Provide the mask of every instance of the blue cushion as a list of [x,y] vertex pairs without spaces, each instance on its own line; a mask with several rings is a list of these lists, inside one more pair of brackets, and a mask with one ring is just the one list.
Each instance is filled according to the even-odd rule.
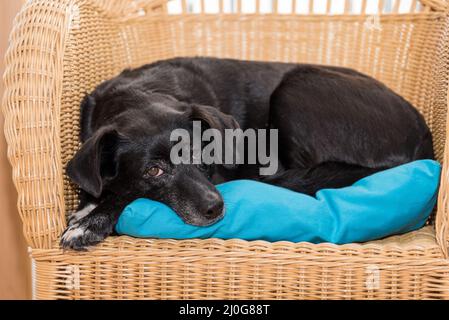
[[423,227],[435,204],[439,181],[440,169],[438,162],[430,160],[420,160],[383,171],[362,179],[351,186],[339,189],[323,189],[313,197],[282,188],[255,181],[241,180],[224,183],[217,186],[224,199],[226,211],[225,217],[214,225],[203,227],[187,225],[167,205],[147,199],[137,199],[125,208],[116,226],[117,233],[140,237],[184,239],[213,237],[224,239],[238,238],[247,240],[286,241],[298,242],[305,241],[314,243],[329,242],[339,244],[368,241],[411,231]]

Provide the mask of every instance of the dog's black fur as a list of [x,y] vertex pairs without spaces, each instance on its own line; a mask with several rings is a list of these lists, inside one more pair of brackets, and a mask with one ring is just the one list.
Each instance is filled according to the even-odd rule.
[[[64,248],[82,249],[101,241],[111,233],[121,211],[131,201],[139,197],[146,197],[163,202],[171,207],[188,223],[199,225],[211,224],[223,216],[223,201],[213,184],[240,178],[256,179],[312,195],[319,189],[344,187],[369,174],[418,159],[433,158],[432,139],[431,134],[422,117],[411,104],[376,80],[351,69],[313,65],[254,62],[211,58],[177,58],[147,65],[137,69],[124,71],[118,76],[99,85],[82,103],[81,130],[82,147],[68,164],[67,171],[70,178],[82,188],[80,211],[90,202],[96,207],[89,213],[73,217],[60,242]],[[169,140],[171,130],[179,128],[190,130],[194,119],[201,120],[208,126],[222,131],[226,128],[275,128],[279,130],[279,170],[274,176],[258,177],[258,165],[241,165],[236,167],[172,164],[169,158],[171,146],[175,143]],[[153,171],[162,174],[156,177],[147,174],[150,167]]]

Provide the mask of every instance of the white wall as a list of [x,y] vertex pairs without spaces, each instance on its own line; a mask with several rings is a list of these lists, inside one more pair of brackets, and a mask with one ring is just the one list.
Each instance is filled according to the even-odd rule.
[[[206,12],[213,13],[219,11],[219,0],[204,0]],[[278,11],[281,13],[290,13],[292,5],[292,0],[278,0]],[[331,5],[331,13],[338,14],[343,12],[345,0],[332,0]],[[256,0],[240,0],[242,3],[242,11],[248,13],[255,12]],[[307,13],[309,9],[308,6],[309,0],[296,0],[296,13]],[[319,13],[324,13],[326,9],[327,0],[314,0],[314,12]],[[201,0],[186,0],[190,12],[199,12],[201,7]],[[172,13],[181,13],[181,0],[171,0],[169,3],[169,11]],[[234,12],[237,8],[237,0],[224,0],[224,12]],[[366,12],[369,14],[376,13],[379,5],[378,0],[368,0]],[[261,12],[271,12],[273,0],[260,0],[260,8]],[[408,12],[411,6],[413,0],[402,0],[399,9],[400,12]],[[351,0],[351,11],[357,13],[361,11],[361,0]],[[388,12],[392,10],[395,2],[400,0],[384,0],[384,12]]]

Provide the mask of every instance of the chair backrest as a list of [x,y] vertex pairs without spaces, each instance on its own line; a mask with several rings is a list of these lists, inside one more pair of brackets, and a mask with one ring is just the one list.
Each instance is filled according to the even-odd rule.
[[[18,17],[8,58],[9,69],[5,78],[11,89],[7,92],[5,112],[9,118],[9,142],[17,141],[10,149],[11,161],[29,168],[27,161],[36,164],[29,173],[39,169],[49,172],[46,181],[24,172],[17,173],[15,177],[17,189],[35,190],[37,178],[41,187],[54,189],[50,192],[35,191],[33,199],[19,198],[23,217],[32,218],[27,215],[40,208],[41,220],[46,227],[25,226],[26,231],[35,235],[26,238],[42,247],[56,238],[64,222],[64,212],[74,210],[77,203],[77,191],[63,173],[65,165],[79,147],[79,105],[83,96],[101,82],[119,73],[122,69],[176,56],[211,56],[244,59],[315,63],[351,67],[375,77],[406,98],[422,112],[433,133],[437,158],[442,161],[446,134],[446,111],[447,107],[449,26],[447,0],[393,1],[393,6],[387,7],[387,1],[379,0],[375,11],[370,9],[370,1],[326,0],[322,11],[316,4],[317,0],[291,0],[273,1],[267,10],[263,0],[254,0],[251,10],[241,4],[247,0],[233,1],[234,7],[230,8],[225,0],[216,0],[216,6],[209,10],[211,0],[198,0],[193,7],[185,0],[33,0],[28,3]],[[44,148],[32,151],[28,158],[22,153],[24,146]],[[341,13],[334,13],[332,8],[336,2],[345,2]],[[40,124],[48,137],[44,142],[36,135]],[[19,129],[13,125],[13,116],[20,117]],[[46,211],[56,209],[61,216],[54,217]],[[23,133],[23,142],[15,139]],[[404,3],[409,5],[403,14]],[[285,1],[291,5],[285,10]],[[49,120],[54,126],[45,126]]]

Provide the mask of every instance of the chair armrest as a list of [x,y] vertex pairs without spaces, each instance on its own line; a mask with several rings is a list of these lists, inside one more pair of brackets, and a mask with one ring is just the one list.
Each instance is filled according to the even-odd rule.
[[28,244],[33,248],[51,248],[65,226],[65,214],[63,188],[63,170],[60,159],[59,121],[60,117],[61,92],[63,73],[62,63],[64,51],[65,38],[70,26],[72,0],[37,0],[27,2],[15,19],[6,58],[6,66],[4,76],[5,89],[2,108],[5,118],[5,134],[8,145],[8,157],[13,169],[13,180],[18,193],[18,210],[23,223],[23,231]]
[[[446,112],[446,137],[444,150],[444,155],[441,176],[438,198],[438,205],[436,217],[435,221],[436,233],[436,237],[439,244],[446,258],[449,258],[449,125],[449,112]],[[447,100],[447,105],[449,105],[449,91],[448,89]]]

